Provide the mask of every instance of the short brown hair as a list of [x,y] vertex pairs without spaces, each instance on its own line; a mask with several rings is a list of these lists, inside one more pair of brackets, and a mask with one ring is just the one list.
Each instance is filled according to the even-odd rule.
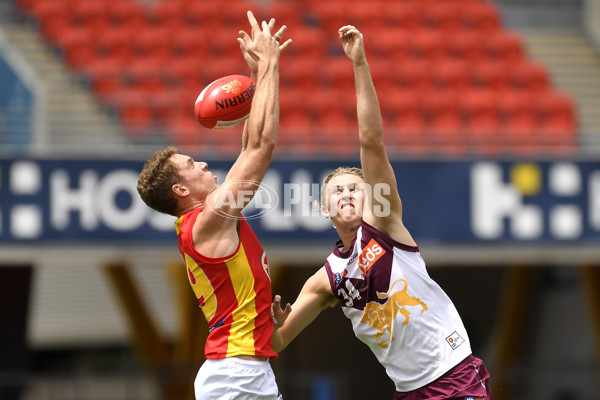
[[364,181],[364,177],[362,169],[354,167],[343,166],[337,168],[324,178],[321,190],[321,202],[320,207],[326,207],[327,203],[327,185],[331,179],[341,175],[349,174],[357,176]]
[[171,191],[172,186],[180,180],[180,177],[176,166],[169,160],[174,154],[181,154],[177,148],[171,146],[162,150],[155,152],[146,162],[142,170],[138,181],[137,190],[144,202],[150,207],[157,211],[176,216],[178,215],[178,205],[176,195]]

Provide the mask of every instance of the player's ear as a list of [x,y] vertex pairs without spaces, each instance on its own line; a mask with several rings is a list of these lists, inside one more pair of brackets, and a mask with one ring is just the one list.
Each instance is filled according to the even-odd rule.
[[175,183],[177,184],[172,185],[172,190],[177,196],[184,197],[190,194],[188,188],[180,183]]
[[313,203],[313,210],[321,212],[325,218],[329,218],[329,213],[325,206],[324,206],[319,202],[316,200],[314,200]]

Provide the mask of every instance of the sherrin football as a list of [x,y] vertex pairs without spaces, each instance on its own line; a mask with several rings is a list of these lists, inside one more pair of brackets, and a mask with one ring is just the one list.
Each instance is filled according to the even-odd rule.
[[233,127],[238,125],[248,118],[250,112],[252,101],[256,86],[255,82],[249,77],[242,75],[230,75],[217,79],[204,88],[198,97],[195,103],[195,116],[202,126],[212,129],[224,129]]

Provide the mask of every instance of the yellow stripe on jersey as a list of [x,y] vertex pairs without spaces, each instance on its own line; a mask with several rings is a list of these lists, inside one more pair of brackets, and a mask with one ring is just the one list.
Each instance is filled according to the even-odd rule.
[[244,350],[241,354],[253,355],[255,351],[254,334],[254,322],[257,316],[255,301],[256,295],[254,289],[254,275],[248,262],[245,250],[242,243],[240,247],[238,254],[231,259],[225,261],[228,268],[238,304],[238,306],[232,315],[233,321],[230,331],[229,339],[228,352],[227,356],[240,354],[240,349]]
[[177,235],[179,236],[181,232],[180,231],[180,227],[184,219],[184,216],[182,216],[178,218],[175,223],[175,227]]
[[[185,259],[186,267],[190,269],[196,282],[189,281],[191,286],[207,321],[210,322],[217,310],[217,299],[214,293],[214,289],[205,273],[189,255],[185,254]],[[190,278],[188,274],[188,279]]]

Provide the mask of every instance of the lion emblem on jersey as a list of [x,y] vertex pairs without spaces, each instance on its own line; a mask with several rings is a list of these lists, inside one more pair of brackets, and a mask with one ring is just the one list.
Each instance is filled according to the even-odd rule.
[[[409,325],[411,312],[407,310],[406,306],[421,306],[421,314],[428,310],[428,306],[419,298],[414,297],[408,294],[408,283],[403,279],[397,279],[391,286],[387,293],[377,292],[378,298],[383,299],[388,298],[384,305],[374,301],[367,303],[364,309],[363,315],[360,322],[376,329],[376,342],[382,348],[387,348],[389,344],[394,341],[393,330],[393,321],[399,311],[405,318],[401,326]],[[394,293],[390,297],[390,293],[394,287],[399,281],[404,284],[403,289]],[[386,330],[390,336],[389,343],[381,338]]]

